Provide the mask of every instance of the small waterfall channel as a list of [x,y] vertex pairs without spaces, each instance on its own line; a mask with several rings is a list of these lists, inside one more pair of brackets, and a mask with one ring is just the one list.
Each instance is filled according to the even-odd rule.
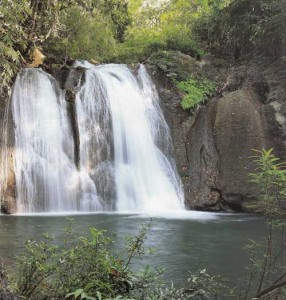
[[[72,119],[65,97],[65,93],[54,78],[40,69],[22,69],[18,75],[13,90],[11,106],[14,123],[15,139],[14,168],[16,183],[16,200],[18,212],[34,212],[119,211],[140,212],[144,211],[179,210],[184,209],[184,197],[181,182],[172,159],[172,145],[169,130],[159,105],[159,99],[155,88],[144,66],[140,66],[136,73],[128,69],[127,65],[101,65],[97,66],[79,62],[77,66],[85,69],[83,82],[79,82],[76,94]],[[74,126],[78,134],[77,142],[74,136]],[[71,120],[77,120],[74,125]]]

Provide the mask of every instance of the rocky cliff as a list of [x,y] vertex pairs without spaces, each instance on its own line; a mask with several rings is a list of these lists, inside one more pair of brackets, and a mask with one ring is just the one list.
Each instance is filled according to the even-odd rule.
[[[172,132],[177,165],[185,186],[186,200],[186,205],[194,209],[214,211],[245,211],[247,203],[258,196],[258,190],[250,183],[248,174],[254,171],[254,166],[251,158],[254,154],[252,149],[274,148],[276,156],[286,160],[285,138],[286,128],[286,62],[282,58],[275,62],[267,65],[249,64],[232,66],[221,60],[210,57],[200,61],[180,53],[173,52],[171,53],[163,53],[149,59],[150,65],[149,69],[156,83],[163,104],[166,117]],[[182,110],[180,103],[182,96],[174,84],[175,80],[185,80],[189,77],[198,74],[213,80],[217,83],[218,87],[214,96],[194,111],[188,112]]]

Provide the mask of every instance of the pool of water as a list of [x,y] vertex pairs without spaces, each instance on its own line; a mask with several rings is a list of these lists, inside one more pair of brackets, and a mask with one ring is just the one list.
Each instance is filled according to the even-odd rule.
[[28,239],[39,239],[43,233],[47,232],[54,235],[58,238],[63,234],[63,228],[69,224],[67,217],[74,219],[74,233],[79,236],[86,234],[90,225],[100,229],[104,229],[111,233],[116,235],[116,239],[123,245],[123,236],[136,234],[142,224],[148,223],[152,219],[151,226],[146,243],[146,247],[152,247],[156,249],[155,254],[145,256],[144,264],[165,268],[165,275],[168,280],[172,280],[177,285],[183,286],[189,271],[195,271],[206,268],[210,274],[218,274],[229,279],[231,286],[237,285],[239,279],[243,278],[248,273],[244,268],[248,263],[248,257],[245,246],[250,239],[261,240],[265,231],[265,224],[263,219],[254,215],[242,214],[221,214],[194,212],[189,211],[175,214],[156,215],[140,214],[112,214],[62,215],[28,215],[0,216],[0,256],[6,264],[13,265],[16,256],[23,248],[23,242]]

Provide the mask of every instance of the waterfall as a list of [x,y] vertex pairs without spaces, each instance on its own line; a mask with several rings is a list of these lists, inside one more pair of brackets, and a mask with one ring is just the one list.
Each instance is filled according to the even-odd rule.
[[18,210],[22,212],[48,212],[71,211],[77,210],[76,183],[76,170],[73,160],[73,144],[70,126],[68,123],[65,99],[63,93],[57,85],[53,78],[39,69],[22,69],[18,75],[14,86],[12,98],[12,110],[15,126],[15,163],[16,189]]
[[[12,111],[15,127],[15,152],[14,163],[18,212],[113,211],[146,211],[179,210],[184,208],[184,198],[181,182],[172,159],[172,146],[169,129],[164,119],[156,90],[144,67],[140,66],[136,73],[129,70],[126,65],[104,65],[96,66],[86,63],[78,64],[85,69],[84,80],[76,94],[74,114],[79,137],[77,142],[75,142],[64,93],[53,78],[40,69],[22,69],[18,75],[14,86],[12,98]],[[79,155],[77,164],[75,156],[75,147]]]
[[[81,151],[80,159],[82,169],[89,169],[90,175],[101,189],[102,196],[106,194],[114,199],[109,198],[108,207],[121,211],[147,211],[174,210],[183,208],[183,194],[179,177],[176,171],[174,164],[169,158],[171,150],[171,142],[169,130],[159,106],[159,101],[157,93],[144,67],[140,66],[137,77],[124,65],[110,65],[96,66],[84,64],[83,66],[88,68],[85,74],[85,82],[77,96],[77,109],[79,124]],[[102,199],[106,203],[106,199]]]

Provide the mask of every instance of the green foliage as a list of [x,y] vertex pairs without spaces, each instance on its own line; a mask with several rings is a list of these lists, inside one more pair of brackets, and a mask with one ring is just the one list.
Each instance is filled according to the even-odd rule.
[[286,6],[285,0],[265,0],[261,1],[243,0],[233,0],[228,6],[222,9],[218,8],[200,18],[195,27],[195,31],[202,41],[207,42],[209,50],[217,54],[223,54],[231,57],[235,60],[242,58],[251,58],[258,53],[262,54],[273,59],[286,54],[286,41],[285,37],[286,27]]
[[87,59],[94,58],[104,61],[116,57],[115,45],[118,41],[122,42],[126,28],[130,23],[130,17],[128,11],[128,3],[124,0],[49,0],[28,0],[18,1],[2,0],[0,3],[0,57],[1,61],[0,72],[0,85],[1,89],[9,89],[9,85],[21,66],[29,63],[31,50],[37,47],[42,47],[47,51],[46,55],[50,58],[52,57],[60,62],[70,57]]
[[128,284],[128,273],[124,272],[125,264],[118,257],[111,254],[110,249],[112,244],[112,240],[104,235],[104,231],[99,231],[94,228],[90,228],[90,237],[82,237],[78,240],[74,241],[71,234],[72,232],[69,227],[65,232],[64,246],[55,246],[53,238],[44,234],[44,238],[41,242],[28,241],[25,246],[25,252],[17,259],[18,272],[15,278],[15,287],[18,294],[29,299],[46,299],[49,294],[50,298],[64,299],[69,292],[77,290],[83,286],[85,292],[87,289],[90,295],[99,291],[105,297],[113,297],[116,293],[123,294],[127,292]]
[[119,61],[122,61],[128,63],[140,62],[144,62],[152,53],[166,48],[166,43],[164,39],[160,33],[155,30],[144,28],[140,29],[134,28],[129,31],[125,42],[121,45],[119,45]]
[[17,267],[14,274],[11,278],[10,286],[17,295],[24,299],[36,300],[49,299],[71,299],[103,300],[114,299],[136,300],[195,299],[199,300],[215,299],[217,293],[222,286],[218,277],[210,277],[204,269],[196,274],[191,274],[186,288],[177,289],[172,285],[167,285],[161,280],[162,270],[154,270],[148,266],[138,273],[132,272],[128,266],[136,259],[143,259],[147,253],[144,244],[150,224],[142,227],[137,236],[127,238],[125,249],[115,252],[115,242],[102,231],[90,228],[89,236],[76,239],[73,235],[71,226],[65,229],[63,241],[58,245],[51,236],[46,233],[41,241],[26,241],[24,252],[17,258]]
[[131,22],[131,17],[128,11],[128,2],[125,0],[103,0],[103,3],[102,3],[100,8],[104,15],[105,15],[109,16],[112,23],[112,25],[114,32],[115,37],[119,42],[123,42],[125,32],[128,26]]
[[92,16],[89,12],[77,6],[73,6],[65,10],[62,17],[62,27],[57,37],[50,39],[45,43],[44,48],[50,57],[60,57],[78,59],[95,59],[99,61],[106,61],[110,56],[114,56],[116,52],[115,45],[116,47],[116,42],[114,38],[112,29],[110,24],[98,10],[93,10]]
[[[70,5],[72,4],[79,7],[83,8],[87,12],[92,14],[94,10],[98,11],[105,17],[105,21],[108,21],[109,25],[113,30],[113,35],[117,41],[122,42],[124,38],[124,33],[131,21],[131,17],[128,10],[128,0],[74,0],[70,1]],[[97,22],[97,18],[93,18],[93,22]]]
[[43,45],[49,58],[56,60],[69,58],[78,59],[94,59],[98,61],[107,61],[114,60],[117,56],[117,43],[123,41],[125,31],[130,22],[130,17],[128,11],[128,3],[124,0],[102,0],[98,1],[90,0],[82,1],[71,1],[70,4],[60,11],[60,26],[56,36],[52,36]]
[[0,3],[0,71],[0,92],[9,89],[9,84],[11,80],[17,72],[23,59],[20,51],[25,51],[28,42],[27,39],[27,34],[24,30],[21,25],[26,19],[26,15],[30,13],[31,11],[27,1],[23,1],[20,3],[17,1],[2,0]]
[[263,213],[267,220],[267,235],[264,242],[260,244],[252,241],[248,247],[251,264],[249,270],[250,274],[248,283],[245,286],[241,295],[241,299],[277,299],[285,292],[286,282],[286,272],[285,267],[286,263],[284,254],[286,250],[285,236],[286,216],[285,204],[286,198],[286,163],[279,163],[279,159],[273,155],[273,149],[256,151],[257,155],[253,158],[256,166],[256,172],[250,174],[251,181],[257,185],[261,191],[260,198],[251,206],[256,212]]
[[284,209],[286,208],[286,162],[279,163],[279,158],[275,157],[273,153],[273,149],[266,150],[264,149],[261,151],[256,151],[258,155],[254,157],[254,162],[256,165],[256,172],[250,174],[251,182],[252,182],[259,186],[261,193],[260,199],[255,203],[251,206],[257,211],[262,213],[268,217],[269,219],[278,218],[280,214],[282,214],[281,218],[283,219],[285,215]]
[[181,105],[183,109],[191,109],[195,108],[199,105],[210,96],[212,95],[216,88],[217,87],[215,83],[210,81],[209,80],[205,78],[201,79],[190,78],[189,80],[185,81],[177,82],[177,86],[180,90],[184,92],[185,94],[181,102]]
[[125,43],[120,48],[120,58],[129,62],[143,61],[153,53],[159,50],[173,50],[180,51],[189,55],[199,57],[204,54],[197,42],[197,38],[193,31],[194,24],[205,14],[210,14],[215,8],[222,7],[228,3],[228,0],[216,0],[212,1],[202,0],[196,0],[192,1],[186,0],[177,0],[161,1],[159,4],[154,1],[145,2],[142,0],[130,0],[129,11],[132,18],[132,23],[126,32]]
[[143,1],[133,0],[130,5],[130,11],[133,21],[126,33],[125,42],[121,47],[120,52],[120,57],[125,60],[125,58],[130,62],[139,61],[143,61],[147,58],[154,52],[161,50],[177,50],[194,56],[198,54],[199,49],[192,34],[192,25],[194,20],[201,15],[203,8],[208,7],[207,1],[195,1],[181,0],[177,1],[173,0],[163,2],[159,5],[154,2],[148,5],[144,4]]
[[0,72],[0,89],[9,89],[9,85],[21,66],[29,59],[29,50],[33,48],[35,44],[39,46],[49,37],[56,36],[60,25],[59,20],[59,16],[62,9],[69,4],[69,0],[58,1],[44,0],[46,1],[32,0],[15,1],[5,0],[0,1],[0,57],[1,61]]

